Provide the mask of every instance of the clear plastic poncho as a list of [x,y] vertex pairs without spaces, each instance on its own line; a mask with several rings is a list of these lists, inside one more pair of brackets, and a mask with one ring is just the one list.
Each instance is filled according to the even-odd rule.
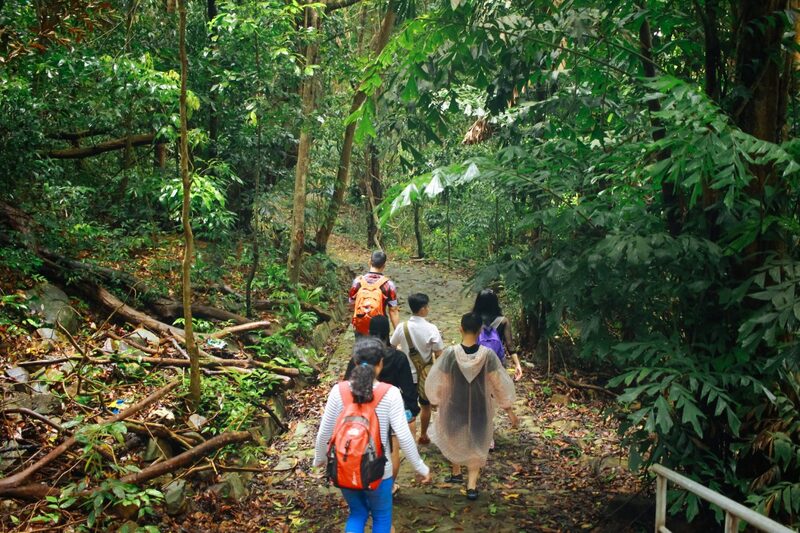
[[511,407],[515,399],[514,385],[495,353],[483,346],[474,354],[467,354],[459,344],[447,348],[431,369],[426,381],[425,390],[432,405],[438,406],[438,414],[430,429],[430,437],[447,459],[454,463],[472,468],[480,468],[486,464],[494,428],[493,420],[496,407],[504,409]]

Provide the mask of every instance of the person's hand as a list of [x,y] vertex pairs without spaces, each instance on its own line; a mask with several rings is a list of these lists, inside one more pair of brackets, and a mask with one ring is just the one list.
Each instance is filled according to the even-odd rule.
[[521,365],[517,362],[514,377],[514,381],[519,381],[522,377],[523,375],[523,371]]
[[511,427],[513,428],[517,428],[519,424],[519,419],[517,415],[512,411],[509,411],[509,418],[511,423]]
[[427,475],[423,476],[419,474],[417,474],[417,481],[418,481],[423,484],[430,484],[432,481],[432,475],[430,471],[429,471]]

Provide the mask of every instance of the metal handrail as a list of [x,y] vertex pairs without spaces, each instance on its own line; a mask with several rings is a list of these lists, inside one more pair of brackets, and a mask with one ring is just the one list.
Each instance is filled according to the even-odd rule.
[[726,513],[724,533],[738,533],[739,522],[743,521],[766,533],[796,533],[795,531],[702,485],[659,464],[655,464],[650,467],[650,471],[656,474],[656,510],[655,533],[672,533],[666,527],[667,481],[670,481],[703,499],[721,508]]

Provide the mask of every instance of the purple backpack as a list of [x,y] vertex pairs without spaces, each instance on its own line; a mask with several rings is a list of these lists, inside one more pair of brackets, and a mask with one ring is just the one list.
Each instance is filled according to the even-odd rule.
[[504,362],[504,356],[505,356],[503,344],[499,333],[497,329],[504,319],[504,317],[500,316],[495,319],[489,326],[482,326],[478,339],[478,344],[494,351],[497,355],[501,362]]

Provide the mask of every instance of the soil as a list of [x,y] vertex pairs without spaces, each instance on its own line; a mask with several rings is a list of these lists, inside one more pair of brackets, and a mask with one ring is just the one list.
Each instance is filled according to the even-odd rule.
[[[618,533],[652,530],[653,510],[650,486],[628,470],[614,421],[606,416],[608,398],[588,395],[593,392],[570,389],[547,377],[544,370],[526,363],[524,378],[517,383],[516,412],[521,420],[519,429],[511,429],[504,413],[497,417],[496,448],[479,480],[480,498],[472,503],[465,498],[465,488],[444,484],[450,466],[433,444],[419,448],[434,474],[434,483],[426,486],[417,484],[408,464],[403,461],[398,482],[401,488],[394,504],[394,523],[397,532],[489,531],[494,532],[614,531]],[[316,431],[329,389],[342,375],[353,346],[353,332],[345,329],[331,354],[318,385],[289,394],[287,419],[291,429],[275,441],[264,460],[265,472],[254,477],[250,499],[237,506],[198,497],[199,508],[179,522],[183,531],[342,531],[348,509],[337,489],[330,486],[320,471],[311,468]],[[459,317],[471,307],[471,297],[464,293],[465,275],[418,261],[399,262],[390,260],[385,273],[396,282],[401,300],[411,292],[424,292],[432,299],[429,320],[439,327],[447,344],[457,342]],[[334,235],[331,253],[336,260],[358,272],[366,268],[368,252]],[[409,316],[405,305],[400,318]]]

